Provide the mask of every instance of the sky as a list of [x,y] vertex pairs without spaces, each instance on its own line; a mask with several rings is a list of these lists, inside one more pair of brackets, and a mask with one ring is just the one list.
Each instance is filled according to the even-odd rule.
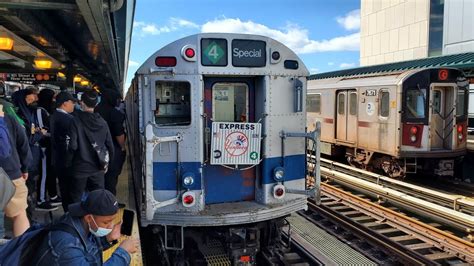
[[273,38],[283,43],[297,53],[311,73],[321,73],[359,66],[360,33],[360,0],[216,0],[137,0],[134,22],[127,80],[125,87],[127,89],[135,72],[144,61],[162,47],[176,40],[186,36],[202,32],[224,32],[258,34]]

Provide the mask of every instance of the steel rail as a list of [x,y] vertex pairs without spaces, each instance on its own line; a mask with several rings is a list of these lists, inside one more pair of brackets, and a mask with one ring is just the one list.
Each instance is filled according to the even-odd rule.
[[[329,160],[322,158],[321,160],[321,165],[329,169],[347,173],[351,175],[357,174],[357,177],[380,185],[400,191],[412,196],[423,199],[454,210],[463,212],[474,215],[474,199],[466,196],[460,195],[449,194],[408,183],[381,175],[373,173]],[[312,155],[310,159],[314,160]],[[324,174],[325,170],[321,172]]]
[[[359,197],[350,193],[326,184],[322,184],[321,189],[324,194],[337,199],[338,203],[346,205],[365,214],[402,231],[422,241],[432,245],[453,257],[459,258],[471,264],[474,264],[474,244],[449,233],[392,210],[379,205],[368,200]],[[315,204],[310,202],[310,208],[318,208],[318,211],[324,210],[324,206],[315,206]],[[372,238],[375,238],[374,241],[382,242],[377,234],[372,231]],[[338,220],[345,216],[339,213],[337,216]],[[392,250],[398,254],[398,250]],[[409,257],[413,257],[413,254],[409,254]],[[419,256],[417,259],[423,262]],[[356,232],[360,232],[359,228]],[[345,219],[351,219],[346,217]]]

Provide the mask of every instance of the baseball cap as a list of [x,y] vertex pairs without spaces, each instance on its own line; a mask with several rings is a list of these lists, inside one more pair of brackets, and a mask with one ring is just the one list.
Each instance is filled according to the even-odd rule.
[[56,97],[56,102],[58,106],[62,105],[63,103],[68,101],[70,100],[74,102],[76,102],[76,100],[69,92],[63,91],[59,93],[58,93]]
[[98,103],[98,94],[94,91],[88,91],[81,95],[81,100],[86,106],[91,108],[95,108]]
[[90,214],[100,216],[106,216],[113,215],[117,213],[119,209],[118,203],[115,197],[112,193],[107,190],[103,189],[99,189],[91,192],[85,196],[81,202],[74,203],[69,205],[68,207],[70,215],[76,217],[81,217]]

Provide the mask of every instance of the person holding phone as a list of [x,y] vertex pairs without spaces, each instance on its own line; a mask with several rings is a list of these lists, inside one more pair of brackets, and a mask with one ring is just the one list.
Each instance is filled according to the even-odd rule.
[[37,266],[66,265],[112,265],[116,266],[129,265],[131,260],[131,254],[136,253],[139,247],[139,243],[137,239],[125,239],[106,262],[102,262],[102,251],[112,246],[118,239],[121,235],[121,223],[114,224],[119,209],[117,200],[112,193],[104,189],[99,189],[91,192],[87,195],[79,202],[69,205],[69,212],[64,215],[59,221],[72,229],[65,231],[60,230],[54,231],[50,231],[40,248],[31,259]]

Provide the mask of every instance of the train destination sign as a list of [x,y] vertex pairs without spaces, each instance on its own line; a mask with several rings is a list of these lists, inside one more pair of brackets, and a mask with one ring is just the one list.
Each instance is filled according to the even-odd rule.
[[214,122],[212,125],[212,132],[211,147],[212,151],[211,160],[211,164],[216,165],[251,165],[258,164],[260,160],[261,124],[257,123],[245,123],[223,122]]
[[204,66],[227,66],[227,40],[223,39],[201,39],[201,64]]
[[266,44],[264,41],[244,40],[232,40],[232,65],[238,67],[264,67],[266,64]]
[[5,81],[18,82],[28,83],[39,82],[57,81],[57,75],[54,73],[0,73],[0,79]]

